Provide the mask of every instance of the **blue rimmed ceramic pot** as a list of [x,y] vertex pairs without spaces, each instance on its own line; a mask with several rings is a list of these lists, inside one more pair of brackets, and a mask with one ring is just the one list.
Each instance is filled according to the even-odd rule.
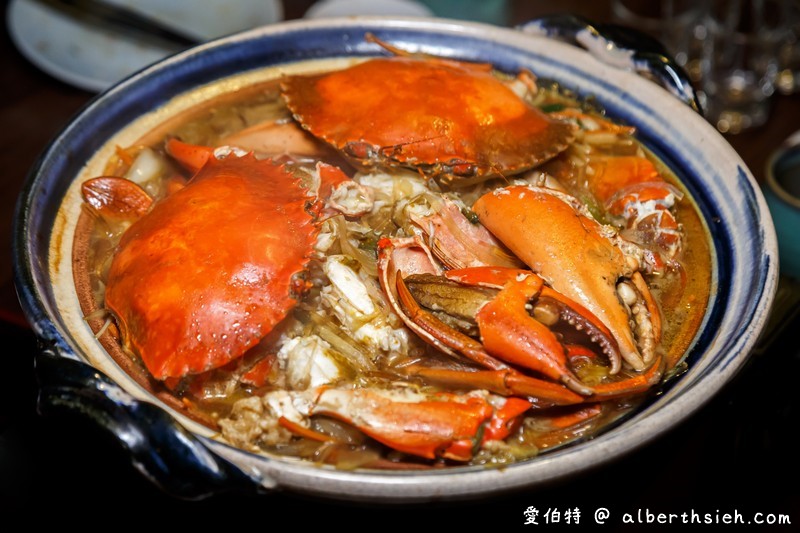
[[[289,489],[325,497],[378,501],[418,501],[465,498],[552,482],[616,459],[664,434],[702,406],[724,386],[744,364],[764,327],[775,293],[777,281],[777,245],[771,217],[755,180],[733,149],[698,113],[690,89],[653,48],[628,41],[630,34],[607,32],[574,18],[546,19],[515,29],[436,19],[347,18],[283,23],[224,38],[175,55],[130,77],[92,100],[48,147],[29,175],[18,205],[14,249],[17,286],[23,308],[43,347],[36,359],[43,410],[63,407],[80,409],[113,432],[130,452],[135,465],[164,489],[191,498],[237,486]],[[459,59],[484,61],[510,73],[525,67],[584,96],[594,95],[610,116],[636,126],[642,142],[674,169],[696,202],[712,240],[712,296],[700,330],[686,356],[689,369],[633,415],[598,436],[501,469],[474,467],[419,472],[343,471],[290,459],[251,454],[220,441],[205,427],[185,417],[136,382],[104,350],[83,319],[73,279],[73,239],[81,208],[79,182],[96,174],[115,146],[128,144],[157,123],[222,89],[291,70],[298,61],[378,55],[386,52],[364,38],[368,32],[398,47]]]

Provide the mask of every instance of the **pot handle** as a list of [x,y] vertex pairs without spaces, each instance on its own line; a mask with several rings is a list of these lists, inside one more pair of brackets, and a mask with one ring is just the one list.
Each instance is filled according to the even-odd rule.
[[57,347],[44,347],[34,358],[36,373],[39,384],[37,407],[40,414],[46,415],[59,412],[74,412],[87,416],[111,433],[130,454],[133,465],[165,492],[180,498],[194,500],[233,490],[252,491],[262,486],[231,463],[213,453],[195,436],[182,427],[163,409],[153,404],[135,399],[106,376],[89,365],[61,354]]
[[674,61],[661,43],[643,32],[628,27],[611,24],[594,24],[579,16],[568,14],[544,16],[517,26],[517,29],[525,33],[549,37],[583,47],[599,60],[616,67],[631,70],[657,83],[702,115],[703,110],[697,95],[686,72]]

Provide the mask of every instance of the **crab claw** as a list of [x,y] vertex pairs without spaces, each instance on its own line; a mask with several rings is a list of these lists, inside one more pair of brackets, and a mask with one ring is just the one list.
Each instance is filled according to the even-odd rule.
[[[401,268],[394,262],[398,250],[390,239],[383,239],[379,244],[379,268],[383,287],[393,308],[409,327],[432,345],[452,356],[461,356],[497,373],[484,381],[488,389],[502,393],[512,390],[515,394],[535,397],[558,404],[566,404],[578,401],[574,394],[553,387],[519,372],[515,368],[530,369],[565,385],[574,392],[587,396],[593,393],[592,388],[582,383],[569,367],[565,347],[551,328],[562,322],[579,331],[583,331],[611,357],[619,355],[615,342],[606,327],[587,310],[545,286],[542,279],[529,271],[498,267],[478,267],[448,271],[445,277],[431,273],[417,274],[407,266]],[[477,325],[480,341],[445,323],[419,304],[418,299],[429,309],[448,309],[467,321],[474,321]],[[402,249],[415,248],[422,257],[427,259],[421,239],[401,241]],[[475,375],[464,375],[465,380],[480,378]],[[430,378],[434,373],[424,371]]]
[[[484,194],[472,208],[486,227],[533,270],[547,280],[553,289],[584,306],[604,324],[614,337],[622,358],[635,370],[642,371],[655,360],[660,333],[660,312],[637,270],[643,260],[634,253],[640,248],[620,238],[570,203],[570,197],[539,188],[519,186],[512,186]],[[607,351],[612,363],[612,373],[617,373],[621,367],[620,358]],[[637,326],[633,330],[630,325],[631,318]]]
[[[565,348],[550,328],[563,318],[581,329],[586,328],[592,340],[600,344],[611,359],[618,353],[617,346],[607,329],[587,311],[551,289],[545,287],[542,279],[531,272],[517,274],[513,279],[506,282],[496,297],[483,306],[476,316],[483,346],[489,352],[512,364],[535,370],[565,385],[579,394],[590,395],[592,390],[581,382],[568,367]],[[527,306],[533,306],[533,313],[528,313]]]

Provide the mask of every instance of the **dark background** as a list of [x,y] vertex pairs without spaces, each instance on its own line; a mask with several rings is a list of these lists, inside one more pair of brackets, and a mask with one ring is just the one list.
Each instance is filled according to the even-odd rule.
[[[748,520],[754,512],[788,514],[794,526],[726,526],[722,530],[800,531],[800,473],[796,435],[800,420],[798,318],[773,323],[786,325],[764,341],[739,375],[703,408],[665,436],[612,463],[553,486],[513,492],[482,500],[396,506],[368,505],[313,499],[285,492],[262,494],[247,492],[228,493],[197,501],[180,500],[160,490],[131,465],[130,458],[115,439],[86,419],[75,414],[39,415],[36,404],[37,385],[33,362],[37,342],[20,313],[13,286],[9,253],[14,203],[26,173],[47,142],[92,95],[58,81],[37,70],[16,51],[5,30],[5,2],[0,2],[3,12],[0,57],[0,271],[0,340],[2,347],[0,395],[0,532],[11,516],[23,516],[28,526],[47,524],[74,525],[93,529],[117,523],[134,526],[194,528],[219,524],[232,529],[251,528],[355,526],[360,530],[400,526],[505,530],[525,527],[525,508],[537,507],[539,528],[575,531],[588,528],[595,508],[606,507],[613,513],[602,531],[641,531],[645,526],[621,524],[622,514],[648,510],[653,513],[709,512],[713,516],[739,511]],[[800,94],[777,97],[771,121],[761,129],[728,139],[761,182],[768,153],[800,126]],[[510,25],[547,13],[574,12],[603,23],[610,21],[608,2],[547,1],[511,1]],[[285,18],[299,18],[312,2],[286,2]],[[577,507],[581,510],[580,524],[565,524],[563,512]],[[545,523],[543,514],[550,508],[562,512],[561,524]],[[797,284],[784,278],[782,287],[796,289]],[[694,528],[707,531],[711,526],[699,525]],[[649,529],[672,528],[655,524]]]

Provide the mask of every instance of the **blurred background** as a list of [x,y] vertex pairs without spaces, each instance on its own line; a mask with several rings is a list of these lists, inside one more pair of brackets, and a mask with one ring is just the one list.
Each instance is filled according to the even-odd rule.
[[[169,519],[204,525],[207,516],[230,516],[231,521],[258,519],[268,526],[276,511],[295,524],[360,523],[378,528],[389,521],[403,524],[421,520],[429,512],[441,524],[454,525],[490,521],[498,528],[521,526],[527,506],[561,508],[602,504],[614,510],[649,506],[663,512],[688,510],[691,506],[712,512],[715,506],[753,508],[765,500],[763,511],[793,513],[794,524],[800,523],[798,483],[800,476],[793,426],[800,418],[795,381],[800,365],[797,344],[797,280],[785,278],[774,325],[746,372],[688,423],[615,465],[544,491],[499,496],[491,501],[413,506],[404,510],[316,501],[294,495],[230,494],[202,502],[183,502],[163,493],[137,472],[115,440],[79,416],[43,417],[36,412],[36,384],[32,361],[37,344],[21,313],[13,286],[11,249],[15,202],[27,174],[48,143],[95,94],[133,69],[174,51],[174,43],[133,45],[120,35],[83,49],[80,44],[108,38],[108,28],[92,29],[38,0],[2,1],[3,31],[0,42],[0,329],[4,347],[4,386],[0,388],[0,514],[27,506],[72,509],[59,517],[69,523],[94,520],[94,509],[113,509],[127,520],[148,522],[156,510]],[[763,186],[769,157],[800,127],[800,3],[796,0],[717,1],[555,0],[411,0],[242,2],[245,17],[226,16],[238,2],[220,3],[221,12],[200,3],[181,3],[183,11],[170,12],[177,2],[129,2],[113,0],[118,6],[155,6],[147,13],[177,30],[191,43],[252,26],[295,19],[358,14],[417,15],[455,18],[513,27],[543,15],[573,13],[598,24],[623,24],[657,37],[688,74],[701,97],[709,120],[725,136]],[[174,24],[178,20],[195,20],[192,28]],[[36,522],[45,518],[28,514]]]

